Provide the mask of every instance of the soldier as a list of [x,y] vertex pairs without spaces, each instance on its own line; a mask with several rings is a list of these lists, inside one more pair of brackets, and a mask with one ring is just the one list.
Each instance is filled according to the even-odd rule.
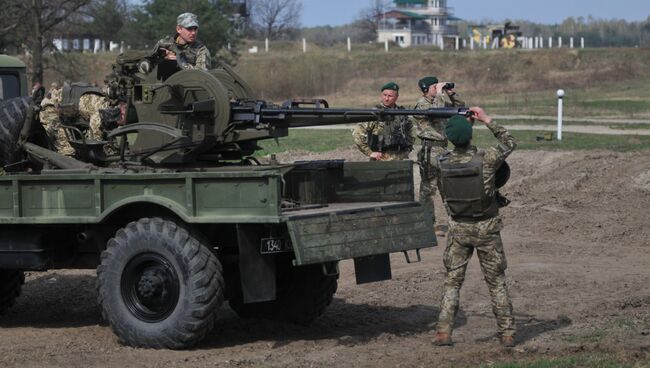
[[497,125],[479,106],[470,109],[474,114],[470,121],[478,120],[483,123],[499,141],[498,145],[483,151],[471,145],[472,126],[466,117],[456,116],[451,118],[443,131],[454,146],[454,151],[447,151],[432,162],[435,174],[439,179],[441,195],[450,218],[449,236],[443,258],[444,265],[447,270],[434,344],[439,345],[450,345],[454,319],[459,308],[459,293],[463,283],[468,263],[475,248],[491,297],[492,309],[497,321],[497,325],[502,344],[507,347],[514,346],[515,323],[513,318],[512,305],[506,285],[505,272],[507,265],[500,233],[502,225],[496,197],[495,174],[506,158],[516,147],[515,139],[506,129]]
[[[432,159],[443,153],[446,148],[448,143],[443,131],[443,127],[445,123],[445,119],[422,116],[414,116],[416,123],[417,136],[421,139],[422,147],[418,154],[418,162],[420,169],[421,184],[420,187],[420,202],[431,210],[435,227],[436,235],[440,236],[444,236],[444,227],[436,223],[433,198],[437,190],[437,179],[434,175],[434,171],[430,168]],[[437,78],[433,76],[429,76],[418,80],[418,86],[424,95],[418,99],[414,109],[425,109],[455,106],[465,106],[465,102],[461,100],[452,88],[447,88],[447,82],[439,82]]]
[[53,147],[58,153],[69,156],[74,155],[75,151],[69,143],[62,126],[59,111],[59,106],[62,101],[62,90],[57,83],[52,83],[49,91],[41,103],[41,109],[39,113],[39,119],[41,122]]
[[[412,124],[407,116],[391,116],[382,121],[375,121],[359,123],[352,133],[354,141],[361,152],[370,157],[371,160],[389,161],[398,160],[407,160],[413,145]],[[389,82],[381,87],[381,103],[375,106],[378,108],[389,109],[404,109],[404,107],[396,104],[399,94],[399,86],[393,82]]]
[[197,40],[198,29],[199,27],[198,17],[192,13],[182,13],[177,17],[176,34],[172,37],[166,37],[157,42],[156,48],[165,51],[165,60],[176,60],[179,68],[184,69],[198,69],[207,70],[211,68],[211,56],[209,50],[202,42]]

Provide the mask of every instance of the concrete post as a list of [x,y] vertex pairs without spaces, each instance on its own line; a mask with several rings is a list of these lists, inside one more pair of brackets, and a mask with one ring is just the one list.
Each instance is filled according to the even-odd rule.
[[267,37],[265,40],[265,52],[268,53],[269,51],[269,40]]
[[351,52],[351,41],[350,37],[347,37],[347,48],[348,52]]
[[385,50],[387,53],[389,50],[389,44],[387,38],[384,42]]
[[474,41],[473,37],[470,37],[470,49],[473,50],[474,50]]
[[548,39],[548,47],[551,48],[553,47],[553,39],[554,38],[550,37]]
[[456,36],[455,39],[455,48],[458,52],[460,46],[459,41],[459,36]]
[[585,49],[584,48],[585,46],[584,37],[581,37],[581,48]]
[[302,40],[302,45],[303,53],[306,53],[307,47],[306,43],[306,39],[304,37]]
[[558,89],[556,95],[557,93],[558,101],[558,110],[557,131],[557,137],[558,141],[562,141],[562,128],[563,120],[562,122],[563,116],[563,98],[566,92],[562,89]]
[[572,36],[570,39],[570,48],[574,48],[574,39]]
[[560,37],[562,36],[558,37],[558,48],[562,48],[562,37]]

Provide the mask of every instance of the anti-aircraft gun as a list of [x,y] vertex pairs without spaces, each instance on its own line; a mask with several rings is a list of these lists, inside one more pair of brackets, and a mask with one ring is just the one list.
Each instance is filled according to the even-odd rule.
[[109,134],[109,138],[120,137],[135,132],[140,133],[130,147],[131,159],[154,165],[208,165],[227,160],[237,160],[253,154],[259,147],[256,141],[287,136],[290,128],[323,125],[353,123],[380,119],[390,115],[427,115],[447,118],[457,114],[467,114],[467,108],[450,108],[434,109],[424,112],[420,110],[368,109],[330,109],[325,100],[289,100],[281,106],[255,99],[252,89],[229,66],[223,65],[210,71],[194,70],[178,70],[175,62],[163,62],[141,57],[131,58],[121,57],[114,67],[113,73],[107,79],[110,97],[116,99],[122,96],[129,101],[133,122],[114,130]]
[[[430,213],[414,200],[413,173],[411,161],[371,162],[318,161],[262,165],[248,157],[258,149],[257,141],[285,136],[292,127],[366,121],[394,114],[432,115],[442,117],[466,113],[465,109],[424,110],[330,109],[324,101],[291,101],[279,106],[255,99],[252,89],[227,65],[209,71],[181,70],[152,53],[119,57],[108,80],[108,97],[120,110],[125,123],[107,132],[105,142],[76,141],[77,158],[60,155],[32,139],[27,127],[19,144],[0,146],[0,160],[6,172],[0,179],[0,314],[13,304],[24,281],[24,272],[64,268],[97,268],[98,299],[104,316],[122,344],[157,348],[185,348],[196,344],[210,332],[224,300],[242,317],[270,318],[305,324],[320,316],[331,302],[337,286],[339,260],[353,259],[358,284],[391,278],[389,253],[404,252],[408,262],[420,260],[419,249],[435,245]],[[19,132],[25,112],[24,104],[9,117],[0,120],[3,130]],[[10,101],[1,102],[0,111],[14,103]]]

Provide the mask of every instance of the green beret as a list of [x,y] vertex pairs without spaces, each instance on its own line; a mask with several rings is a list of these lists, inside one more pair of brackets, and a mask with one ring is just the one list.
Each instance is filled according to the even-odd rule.
[[463,146],[470,142],[472,138],[472,126],[468,120],[464,116],[456,115],[450,118],[445,127],[444,131],[449,141],[450,141],[456,146]]
[[399,86],[394,82],[388,82],[381,87],[381,91],[383,91],[387,89],[397,91],[399,91]]
[[430,86],[434,84],[438,83],[438,79],[434,76],[429,76],[423,78],[418,81],[418,85],[420,89],[424,91],[425,90]]

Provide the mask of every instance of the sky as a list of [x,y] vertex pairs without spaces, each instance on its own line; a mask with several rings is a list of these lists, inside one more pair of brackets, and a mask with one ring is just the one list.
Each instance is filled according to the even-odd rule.
[[[639,21],[646,20],[650,15],[650,0],[500,0],[448,0],[448,6],[452,8],[454,16],[470,21],[477,22],[485,20],[501,21],[507,18],[517,20],[528,20],[539,23],[548,24],[560,23],[568,17],[589,16],[602,19],[624,19],[628,21]],[[370,6],[372,0],[298,0],[303,3],[302,25],[308,27],[326,25],[334,26],[350,23],[359,17],[360,11]]]

